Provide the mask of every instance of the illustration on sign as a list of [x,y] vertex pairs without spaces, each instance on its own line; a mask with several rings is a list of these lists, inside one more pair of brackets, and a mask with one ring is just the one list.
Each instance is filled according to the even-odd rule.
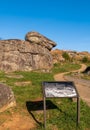
[[44,85],[45,89],[44,87],[45,91],[44,89],[45,93],[45,96],[48,97],[73,97],[77,96],[76,90],[72,82],[45,82]]

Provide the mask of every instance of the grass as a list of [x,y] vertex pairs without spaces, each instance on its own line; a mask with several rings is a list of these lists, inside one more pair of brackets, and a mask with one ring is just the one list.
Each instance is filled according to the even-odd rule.
[[[41,85],[42,81],[50,81],[54,80],[53,77],[54,74],[61,72],[69,71],[74,70],[80,68],[80,65],[71,64],[67,63],[60,66],[59,64],[55,64],[53,70],[52,68],[52,73],[26,72],[15,72],[12,74],[18,75],[22,75],[22,78],[17,78],[7,77],[7,74],[3,73],[5,72],[0,72],[0,81],[4,83],[5,83],[11,87],[15,95],[17,105],[15,108],[9,109],[6,111],[2,113],[0,113],[0,124],[2,124],[6,119],[6,117],[10,116],[12,110],[14,113],[14,114],[18,112],[22,114],[23,116],[25,115],[27,110],[26,106],[26,102],[29,101],[37,101],[39,98],[41,101],[42,97],[42,92]],[[56,109],[51,109],[47,110],[47,130],[86,130],[86,129],[89,130],[90,128],[90,107],[88,107],[86,103],[84,103],[81,99],[80,106],[80,124],[78,128],[76,128],[76,102],[74,102],[70,99],[66,98],[62,99],[52,98],[54,99],[49,99],[51,102],[57,106]],[[44,130],[43,126],[43,111],[40,112],[36,111],[32,111],[32,114],[37,121],[41,123],[41,125],[37,124],[37,128],[31,130]],[[24,81],[31,81],[31,84],[29,85],[23,86],[19,86],[15,85],[15,82],[21,82]],[[29,114],[26,116],[30,116]]]
[[[90,109],[82,100],[80,104],[81,104],[80,113],[80,124],[78,128],[76,125],[76,103],[71,101],[70,99],[62,99],[60,104],[58,104],[58,100],[59,100],[61,99],[56,99],[56,101],[54,100],[53,99],[53,103],[57,105],[58,107],[58,109],[48,110],[47,111],[47,129],[50,130],[54,130],[55,127],[55,130],[77,130],[75,129],[80,130],[86,130],[87,127],[87,130],[89,130],[90,128],[90,116],[89,118],[90,113]],[[37,128],[33,130],[44,130],[42,129],[44,128],[38,127],[38,128],[38,129]],[[38,120],[40,120],[39,118]]]
[[68,72],[70,71],[79,69],[79,68],[82,66],[78,64],[68,63],[69,62],[61,64],[59,63],[55,63],[53,69],[52,70],[53,74],[59,73]]

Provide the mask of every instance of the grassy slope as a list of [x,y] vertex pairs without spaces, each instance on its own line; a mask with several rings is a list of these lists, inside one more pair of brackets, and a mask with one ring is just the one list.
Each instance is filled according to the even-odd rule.
[[[17,106],[3,113],[0,113],[0,120],[0,124],[2,124],[5,120],[5,118],[3,118],[4,113],[7,116],[11,114],[11,111],[15,112],[13,113],[18,112],[23,113],[23,117],[25,113],[25,109],[27,112],[26,103],[28,101],[37,101],[37,99],[42,99],[42,92],[41,85],[42,81],[49,81],[54,80],[52,76],[56,73],[69,71],[80,68],[80,66],[79,65],[71,64],[67,63],[60,66],[59,64],[55,64],[53,69],[52,72],[54,73],[45,73],[27,72],[15,72],[15,75],[23,75],[23,78],[18,79],[16,78],[8,77],[6,76],[8,75],[3,72],[0,73],[0,81],[5,83],[9,85],[12,89],[14,92],[16,98],[17,104]],[[53,99],[55,98],[49,100],[57,106],[57,107],[58,108],[54,109],[47,110],[47,130],[76,130],[76,102],[72,102],[72,100],[68,99]],[[80,124],[77,130],[87,130],[85,129],[89,130],[90,128],[90,108],[82,101],[81,100],[80,118]],[[32,111],[33,114],[38,121],[42,124],[43,124],[43,115],[42,111],[40,114],[40,112]],[[30,81],[32,82],[31,85],[27,85],[22,87],[20,86],[16,86],[15,83],[16,82],[20,81]],[[37,128],[34,130],[43,130],[43,127],[37,125]]]

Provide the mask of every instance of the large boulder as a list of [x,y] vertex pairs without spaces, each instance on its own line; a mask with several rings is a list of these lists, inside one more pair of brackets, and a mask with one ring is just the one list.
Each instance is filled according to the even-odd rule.
[[[52,67],[52,55],[50,53],[49,49],[44,45],[43,41],[37,42],[37,40],[34,40],[33,44],[32,41],[27,39],[28,35],[26,35],[26,39],[27,41],[16,39],[4,40],[0,40],[0,70],[9,71],[27,71],[36,70],[49,71]],[[54,42],[50,42],[50,40],[47,44],[52,43],[52,46],[55,46]],[[45,41],[45,37],[43,36],[44,37],[44,41]],[[34,33],[29,33],[32,34]],[[47,42],[47,37],[46,40]],[[51,44],[50,45],[51,47]]]
[[44,36],[37,32],[29,32],[28,34],[27,32],[25,39],[26,41],[30,41],[32,43],[36,43],[47,48],[49,50],[50,50],[57,45],[56,44],[56,43],[52,41]]
[[15,106],[16,104],[15,98],[13,93],[11,89],[6,85],[2,84],[0,84],[0,112],[2,112],[11,107]]

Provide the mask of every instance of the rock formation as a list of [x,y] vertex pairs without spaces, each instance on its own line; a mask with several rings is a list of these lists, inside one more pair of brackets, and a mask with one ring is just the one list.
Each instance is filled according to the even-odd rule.
[[85,74],[86,74],[90,75],[90,66],[89,66],[82,72]]
[[27,34],[25,38],[25,42],[24,40],[14,39],[4,40],[0,40],[0,70],[9,71],[25,71],[38,70],[47,71],[51,69],[52,65],[52,54],[51,56],[50,51],[55,45],[56,47],[56,43],[55,43],[47,38],[36,32],[31,32],[27,33]]
[[6,110],[7,108],[12,107],[16,105],[16,103],[13,92],[12,91],[7,85],[1,84],[0,85],[0,112],[2,112]]
[[43,36],[40,34],[36,32],[31,32],[27,33],[27,34],[25,38],[26,41],[30,41],[32,43],[37,43],[39,45],[43,46],[49,50],[50,50],[57,45],[56,44],[56,43],[50,40],[44,36]]

